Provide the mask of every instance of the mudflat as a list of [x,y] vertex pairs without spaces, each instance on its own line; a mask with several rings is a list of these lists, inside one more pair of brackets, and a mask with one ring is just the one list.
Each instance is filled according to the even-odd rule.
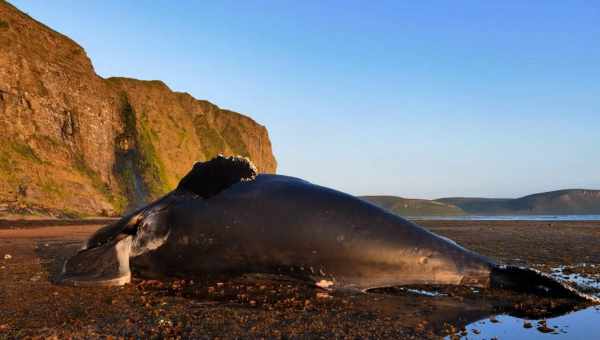
[[[379,289],[366,294],[335,291],[329,292],[283,276],[263,275],[249,275],[233,278],[201,277],[160,281],[135,278],[132,283],[123,287],[95,288],[80,288],[56,285],[51,282],[60,271],[63,261],[77,251],[85,239],[102,225],[87,221],[79,223],[29,222],[3,221],[0,227],[0,338],[18,338],[30,336],[85,337],[107,336],[124,337],[194,337],[198,338],[267,337],[305,338],[323,337],[434,338],[474,331],[463,328],[466,324],[497,313],[536,313],[542,317],[552,313],[568,303],[561,300],[543,299],[506,292],[460,287],[414,287]],[[449,238],[468,248],[507,264],[525,265],[548,272],[560,266],[564,275],[576,274],[592,280],[600,277],[600,222],[462,221],[416,221],[421,225]]]

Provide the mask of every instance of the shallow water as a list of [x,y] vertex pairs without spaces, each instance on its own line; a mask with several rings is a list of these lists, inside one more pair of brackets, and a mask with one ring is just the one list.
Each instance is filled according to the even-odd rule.
[[[454,338],[459,337],[467,339],[570,339],[600,339],[600,306],[593,306],[587,308],[551,318],[531,320],[511,316],[505,314],[497,315],[468,324],[462,331],[454,334]],[[600,279],[594,275],[583,275],[571,271],[580,267],[595,267],[595,264],[582,263],[571,266],[561,266],[553,268],[551,274],[556,279],[573,283],[582,288],[590,289],[596,292],[588,292],[592,295],[600,296]],[[445,338],[452,339],[452,335]]]
[[[551,276],[559,280],[570,282],[574,283],[581,288],[594,291],[593,295],[600,297],[600,278],[595,275],[584,275],[574,272],[570,272],[574,269],[576,269],[579,267],[584,267],[588,266],[594,268],[597,266],[593,264],[582,263],[577,265],[569,266],[561,266],[552,268]],[[572,270],[566,273],[566,269]],[[600,339],[600,333],[599,336]]]
[[409,219],[418,220],[437,220],[460,221],[471,221],[469,220],[478,221],[600,221],[600,215],[488,215],[468,215],[466,216],[430,216],[408,217]]
[[[600,339],[600,307],[594,306],[585,309],[560,316],[543,320],[526,320],[506,315],[501,315],[474,322],[466,326],[466,335],[456,334],[462,338],[473,339],[490,339],[495,337],[499,339]],[[545,320],[546,329],[540,328]],[[449,336],[445,339],[450,339],[453,337]],[[528,324],[529,328],[525,327]]]
[[419,295],[431,297],[443,296],[447,296],[447,294],[441,293],[436,291],[428,290],[416,289],[404,288],[400,288],[400,290],[403,290],[409,293]]

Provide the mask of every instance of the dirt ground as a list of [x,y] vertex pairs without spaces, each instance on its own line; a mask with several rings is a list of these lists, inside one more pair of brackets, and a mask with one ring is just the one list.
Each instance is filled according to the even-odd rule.
[[[474,290],[462,287],[433,287],[447,296],[431,297],[413,294],[407,289],[384,289],[365,294],[353,294],[345,292],[328,292],[281,276],[251,275],[227,279],[153,281],[137,279],[123,287],[97,288],[79,288],[55,285],[50,283],[59,271],[65,258],[76,252],[83,240],[102,225],[94,224],[43,226],[50,222],[24,223],[0,222],[0,338],[47,337],[129,337],[236,338],[435,338],[450,334],[460,333],[466,324],[500,312],[551,314],[567,305],[565,301],[543,299],[490,290]],[[545,271],[565,264],[571,272],[595,276],[600,274],[600,222],[448,221],[417,221],[422,225],[457,242],[466,247],[508,264],[528,265]]]

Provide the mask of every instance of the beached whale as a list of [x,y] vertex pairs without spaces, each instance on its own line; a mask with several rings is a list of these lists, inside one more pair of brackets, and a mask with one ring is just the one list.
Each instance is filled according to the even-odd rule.
[[175,190],[153,203],[96,232],[87,242],[83,249],[65,263],[59,282],[75,285],[123,285],[131,280],[131,269],[145,277],[190,277],[214,274],[272,273],[283,274],[311,281],[320,287],[364,290],[372,288],[416,284],[441,284],[507,288],[547,296],[594,299],[542,273],[531,269],[498,265],[494,261],[466,249],[446,238],[437,235],[388,211],[353,196],[296,178],[279,175],[257,174],[251,162],[245,158],[219,156],[207,162],[196,163]]

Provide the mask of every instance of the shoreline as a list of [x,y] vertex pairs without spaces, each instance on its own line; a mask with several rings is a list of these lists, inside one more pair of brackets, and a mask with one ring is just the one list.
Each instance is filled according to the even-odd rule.
[[[393,289],[361,294],[334,291],[328,292],[286,277],[261,275],[245,275],[227,278],[144,280],[134,276],[132,283],[121,287],[94,287],[82,288],[54,285],[52,280],[60,271],[63,261],[79,249],[83,241],[103,225],[75,225],[26,227],[0,230],[0,257],[10,253],[11,259],[0,259],[0,297],[3,307],[0,311],[0,337],[15,338],[32,336],[85,337],[115,336],[134,337],[192,337],[301,338],[404,338],[411,339],[438,338],[459,332],[465,325],[489,316],[504,313],[507,301],[514,297],[483,289],[475,293],[467,287],[417,287],[413,289],[439,290],[448,295],[433,297],[411,294],[408,289]],[[600,222],[560,221],[552,223],[521,221],[418,221],[422,226],[501,263],[528,266],[549,273],[556,267],[566,267],[569,271],[600,282]],[[543,299],[529,296],[517,301],[536,307]]]
[[26,218],[0,218],[0,229],[36,228],[66,226],[89,225],[104,225],[109,224],[120,219],[121,218],[117,218],[93,217],[95,218],[77,219],[62,219],[40,218],[34,218],[30,219]]
[[416,221],[428,221],[432,220],[447,221],[513,221],[517,222],[521,221],[536,222],[555,222],[559,221],[570,222],[600,222],[600,215],[554,215],[550,214],[536,215],[470,215],[448,216],[409,216],[403,217],[409,220]]
[[[521,215],[522,219],[510,219],[495,215],[483,216],[465,216],[461,217],[451,216],[431,216],[401,217],[419,224],[429,224],[429,222],[440,222],[463,223],[467,225],[482,223],[509,224],[540,224],[567,223],[587,225],[596,225],[600,226],[600,215],[594,215],[599,219],[535,219],[537,218],[528,219],[526,215]],[[0,229],[36,228],[49,227],[87,225],[106,225],[118,221],[122,217],[94,217],[79,219],[66,219],[39,217],[33,218],[22,217],[16,218],[6,218],[0,217]],[[551,216],[549,215],[530,215],[533,216]],[[564,216],[576,216],[574,215],[561,215]],[[583,216],[593,216],[591,215],[580,215]],[[513,215],[505,215],[509,217]]]

